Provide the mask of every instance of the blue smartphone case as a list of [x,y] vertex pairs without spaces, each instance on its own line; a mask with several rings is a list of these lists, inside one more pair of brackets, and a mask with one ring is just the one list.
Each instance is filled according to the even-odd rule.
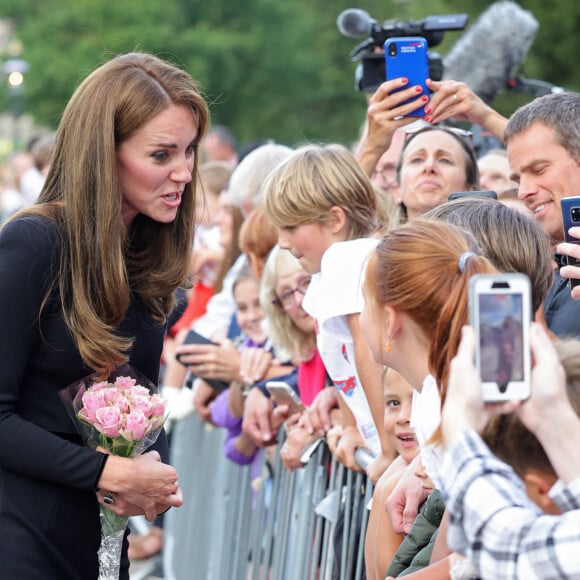
[[[429,76],[429,72],[427,52],[427,41],[421,37],[393,37],[386,40],[384,46],[385,50],[386,72],[386,79],[389,80],[402,77],[407,77],[409,81],[403,89],[418,85],[423,86],[423,95],[429,95],[429,91],[426,85],[426,80]],[[407,116],[416,117],[425,117],[424,105],[418,109],[408,114]],[[419,95],[404,102],[406,103],[416,99]]]

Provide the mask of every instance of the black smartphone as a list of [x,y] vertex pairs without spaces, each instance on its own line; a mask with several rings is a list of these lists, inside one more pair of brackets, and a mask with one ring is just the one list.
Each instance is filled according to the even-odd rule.
[[[190,330],[187,334],[182,344],[210,344],[214,345],[219,346],[218,344],[208,339],[194,330]],[[176,359],[182,364],[184,364],[181,359],[182,354],[176,354]]]
[[529,333],[531,321],[531,285],[528,276],[519,273],[476,274],[469,280],[469,305],[470,323],[476,332],[476,365],[482,383],[483,399],[490,402],[516,400],[525,400],[530,396],[531,386],[531,353],[529,339]]
[[[209,344],[219,346],[219,344],[210,340],[193,330],[190,330],[186,336],[182,344]],[[218,379],[199,377],[207,383],[213,389],[220,392],[230,387],[229,382]],[[188,365],[181,360],[182,354],[176,354],[176,360],[186,367]]]
[[448,201],[468,197],[485,197],[497,200],[498,196],[496,192],[492,190],[472,190],[470,191],[466,191],[452,192],[448,197]]
[[[408,77],[408,84],[400,90],[417,85],[421,86],[423,90],[422,95],[429,95],[429,91],[426,85],[426,81],[429,76],[429,71],[427,51],[427,43],[424,37],[393,37],[386,40],[384,44],[385,54],[386,79],[391,80],[397,78],[404,77]],[[424,105],[414,111],[410,112],[405,116],[412,117],[425,117]],[[416,98],[406,100],[404,104]]]
[[[562,214],[564,238],[566,242],[572,243],[580,245],[580,239],[571,237],[568,232],[569,228],[576,226],[580,226],[580,196],[564,197],[560,201]],[[567,264],[571,266],[580,266],[580,260],[566,255]],[[580,279],[569,279],[570,289],[580,284]]]

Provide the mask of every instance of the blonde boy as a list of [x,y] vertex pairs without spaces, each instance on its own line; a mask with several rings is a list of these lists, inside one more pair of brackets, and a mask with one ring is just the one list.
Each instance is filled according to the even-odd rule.
[[361,286],[368,256],[376,246],[377,240],[369,236],[378,229],[375,192],[367,176],[347,149],[339,145],[308,145],[297,150],[270,175],[263,188],[263,206],[266,214],[279,231],[279,246],[291,251],[306,271],[314,276],[303,302],[303,308],[316,319],[318,349],[329,374],[340,393],[339,401],[343,418],[343,432],[336,451],[337,458],[350,468],[357,469],[353,456],[356,447],[367,447],[380,458],[369,471],[370,476],[377,478],[394,456],[383,427],[383,391],[381,381],[381,367],[375,363],[359,328],[359,318],[363,303]]

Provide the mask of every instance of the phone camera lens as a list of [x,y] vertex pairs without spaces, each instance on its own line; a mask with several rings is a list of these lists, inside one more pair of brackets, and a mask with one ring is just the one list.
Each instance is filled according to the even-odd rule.
[[573,222],[579,222],[580,220],[580,208],[576,207],[571,209],[571,217]]
[[393,56],[392,57],[396,56],[397,52],[397,47],[395,43],[389,45],[389,49],[388,50],[389,56]]

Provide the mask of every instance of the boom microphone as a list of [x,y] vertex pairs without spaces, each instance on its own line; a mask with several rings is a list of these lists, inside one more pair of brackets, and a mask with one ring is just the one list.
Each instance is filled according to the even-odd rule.
[[491,5],[459,39],[444,59],[444,79],[451,79],[464,82],[481,98],[487,103],[491,103],[501,91],[506,89],[516,69],[521,66],[534,39],[539,26],[538,22],[532,14],[510,0],[502,0]]
[[377,23],[375,19],[374,21],[366,11],[359,9],[347,9],[340,13],[337,19],[337,26],[340,32],[345,36],[353,38],[357,38],[370,35],[373,29],[373,25]]

